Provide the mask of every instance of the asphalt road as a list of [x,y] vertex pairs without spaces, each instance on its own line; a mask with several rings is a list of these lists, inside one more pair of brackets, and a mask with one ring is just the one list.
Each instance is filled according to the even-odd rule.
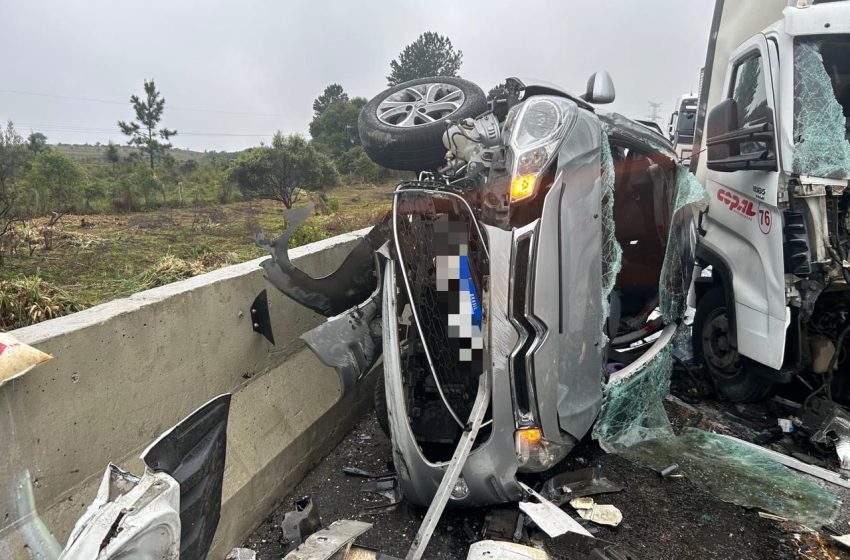
[[[598,503],[612,503],[622,511],[623,521],[617,528],[595,526],[596,538],[628,547],[639,559],[737,559],[768,560],[806,558],[818,559],[847,558],[846,552],[834,549],[817,537],[802,535],[796,524],[761,518],[757,513],[719,500],[695,486],[685,478],[662,478],[654,471],[640,467],[619,456],[605,454],[593,441],[586,441],[574,450],[562,468],[568,470],[599,464],[604,475],[626,487],[622,492],[597,498]],[[377,502],[360,492],[364,479],[343,474],[342,467],[354,467],[378,473],[385,472],[391,458],[390,443],[381,431],[373,415],[368,415],[296,488],[243,545],[256,550],[260,560],[279,559],[285,554],[280,523],[284,514],[298,497],[311,496],[317,506],[324,526],[338,519],[356,519],[373,523],[373,528],[358,540],[358,544],[403,558],[424,514],[424,510],[403,503],[389,513],[369,514],[362,509]],[[487,513],[484,509],[445,512],[426,554],[426,558],[465,558],[470,543],[482,537]],[[571,547],[552,542],[533,530],[531,535],[537,543],[548,547],[553,557],[581,560],[588,557]]]

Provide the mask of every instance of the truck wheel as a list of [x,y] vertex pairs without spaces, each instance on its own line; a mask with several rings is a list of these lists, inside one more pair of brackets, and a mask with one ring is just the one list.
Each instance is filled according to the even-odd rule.
[[374,406],[378,423],[381,429],[387,437],[390,437],[390,431],[387,404],[385,388],[385,384],[384,373],[382,372],[376,382],[374,392]]
[[726,298],[723,286],[719,285],[714,287],[701,298],[697,306],[693,324],[692,338],[694,352],[697,357],[701,358],[713,380],[717,391],[724,397],[733,402],[752,402],[761,400],[768,396],[774,387],[772,382],[756,374],[755,370],[758,365],[739,354],[736,348],[732,346],[730,338],[730,327],[726,307]]
[[477,117],[487,109],[486,95],[476,84],[460,78],[443,76],[411,80],[389,88],[371,99],[361,110],[358,120],[358,130],[362,145],[367,154],[375,163],[390,169],[415,171],[434,170],[445,164],[446,149],[442,142],[442,136],[446,129],[446,120],[458,121],[462,119]]

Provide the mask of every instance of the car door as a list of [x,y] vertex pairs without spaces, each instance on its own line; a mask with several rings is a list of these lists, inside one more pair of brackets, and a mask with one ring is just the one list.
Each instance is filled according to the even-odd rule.
[[787,315],[784,294],[784,273],[782,243],[782,215],[778,207],[780,156],[776,140],[776,102],[774,84],[778,76],[778,59],[774,46],[760,33],[742,44],[730,57],[724,89],[726,96],[709,114],[706,129],[708,156],[706,182],[709,206],[702,242],[730,271],[732,294],[727,293],[727,301],[733,300],[738,351],[743,355],[777,369],[782,365]]

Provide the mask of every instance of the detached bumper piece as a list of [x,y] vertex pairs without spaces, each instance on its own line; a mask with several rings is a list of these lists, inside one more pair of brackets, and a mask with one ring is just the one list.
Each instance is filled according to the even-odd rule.
[[389,215],[385,216],[367,235],[360,240],[336,271],[322,278],[314,278],[294,266],[288,256],[289,239],[295,230],[303,223],[313,210],[312,204],[305,207],[289,210],[284,213],[288,226],[283,234],[270,243],[261,231],[256,237],[257,244],[269,251],[272,257],[261,264],[269,281],[283,293],[298,303],[330,319],[325,323],[300,336],[324,364],[335,368],[340,376],[341,394],[345,395],[361,377],[373,367],[382,353],[380,321],[379,265],[376,252],[389,238]]
[[304,207],[289,210],[283,213],[288,226],[279,237],[270,242],[262,231],[256,235],[255,242],[271,254],[271,258],[261,263],[268,280],[283,293],[302,305],[326,317],[334,317],[363,302],[372,295],[378,285],[378,277],[374,253],[388,238],[389,216],[385,217],[364,237],[357,244],[336,271],[322,278],[314,278],[294,266],[288,256],[289,240],[294,232],[312,212],[314,205],[310,204]]

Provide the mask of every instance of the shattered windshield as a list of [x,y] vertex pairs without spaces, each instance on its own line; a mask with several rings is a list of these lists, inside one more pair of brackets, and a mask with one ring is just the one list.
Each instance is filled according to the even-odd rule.
[[803,175],[840,179],[850,178],[850,144],[848,140],[847,116],[850,111],[850,36],[842,35],[828,38],[820,37],[799,39],[795,46],[794,75],[795,103],[793,172]]

